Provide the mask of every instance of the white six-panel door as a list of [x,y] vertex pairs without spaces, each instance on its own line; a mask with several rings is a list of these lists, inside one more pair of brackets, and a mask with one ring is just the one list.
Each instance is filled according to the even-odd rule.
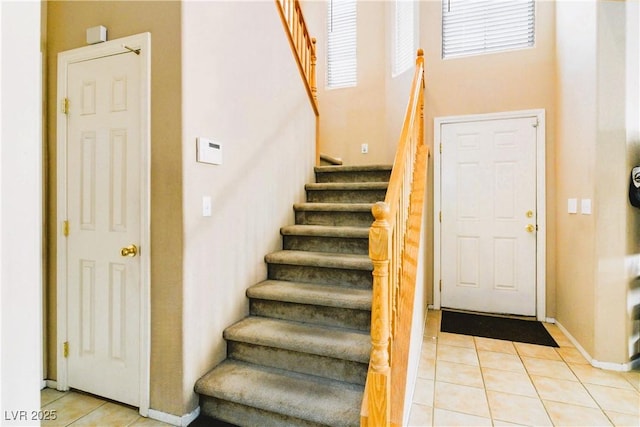
[[441,237],[440,247],[441,291],[441,307],[492,313],[502,313],[536,316],[536,252],[537,218],[536,195],[536,117],[527,117],[442,124],[441,130]]
[[[69,64],[67,74],[69,108],[67,120],[67,206],[69,229],[67,240],[68,386],[135,406],[140,404],[140,348],[141,332],[140,311],[141,291],[139,254],[141,235],[140,158],[142,148],[140,134],[140,56],[130,52]],[[128,248],[128,254],[123,257],[122,248]]]

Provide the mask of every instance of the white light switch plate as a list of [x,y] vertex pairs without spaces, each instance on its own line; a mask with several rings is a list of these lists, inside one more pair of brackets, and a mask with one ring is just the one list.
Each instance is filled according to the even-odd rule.
[[212,214],[211,197],[209,196],[203,196],[202,201],[202,216],[205,217],[210,217]]
[[567,209],[569,214],[577,214],[577,199],[575,198],[569,198],[568,201],[567,205]]
[[581,214],[587,214],[587,215],[592,213],[592,204],[591,199],[582,199],[581,202]]

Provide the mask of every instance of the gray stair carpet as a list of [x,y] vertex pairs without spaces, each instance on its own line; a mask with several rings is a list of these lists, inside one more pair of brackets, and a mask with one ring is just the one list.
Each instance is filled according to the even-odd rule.
[[371,212],[372,204],[384,198],[391,170],[387,165],[370,166],[321,166],[315,168],[316,183],[306,184],[307,202],[294,205],[295,224],[281,228],[284,249],[265,255],[269,278],[247,289],[251,315],[224,330],[223,336],[227,343],[227,359],[196,382],[195,390],[200,396],[201,413],[207,417],[241,426],[358,426],[360,410],[370,351],[372,264],[368,256],[368,232],[373,219]]

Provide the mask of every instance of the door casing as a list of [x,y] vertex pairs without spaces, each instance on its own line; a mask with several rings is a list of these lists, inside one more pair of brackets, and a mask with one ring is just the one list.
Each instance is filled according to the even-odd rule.
[[68,336],[67,311],[67,240],[64,234],[64,221],[68,218],[67,209],[67,117],[62,108],[67,92],[67,71],[70,64],[124,53],[134,55],[129,49],[139,50],[141,63],[140,80],[141,89],[140,134],[140,143],[142,147],[140,159],[140,222],[141,226],[140,253],[140,287],[141,291],[140,306],[140,415],[148,416],[150,388],[150,199],[150,131],[151,45],[151,33],[144,33],[58,53],[57,99],[57,264],[57,345],[56,349],[57,361],[57,389],[62,391],[69,390],[67,362],[63,348]]
[[441,200],[442,196],[441,185],[441,127],[446,124],[533,117],[537,119],[536,136],[536,195],[537,217],[536,270],[536,318],[540,321],[546,321],[546,211],[545,148],[546,143],[545,136],[546,123],[544,109],[527,110],[471,115],[439,117],[434,119],[434,212],[434,258],[433,305],[435,309],[441,309],[441,292],[440,287],[442,270],[441,265],[442,261],[441,252],[441,224],[438,218],[441,210]]

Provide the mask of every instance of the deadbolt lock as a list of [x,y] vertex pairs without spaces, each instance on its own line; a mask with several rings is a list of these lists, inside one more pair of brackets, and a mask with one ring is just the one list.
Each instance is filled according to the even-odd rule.
[[532,210],[528,210],[526,213],[526,217],[529,218],[533,217],[533,212]]

